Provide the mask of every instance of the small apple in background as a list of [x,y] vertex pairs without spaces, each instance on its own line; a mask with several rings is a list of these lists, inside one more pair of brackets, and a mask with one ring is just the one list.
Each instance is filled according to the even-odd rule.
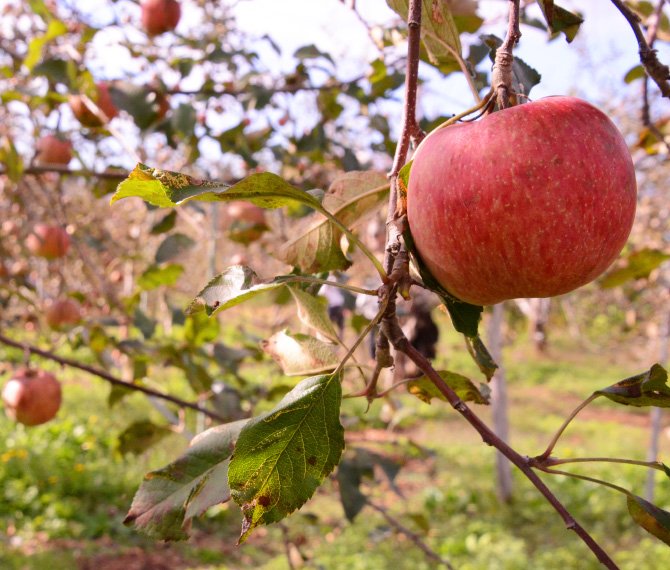
[[239,253],[235,253],[229,260],[229,264],[232,265],[248,265],[248,261],[247,257],[243,254]]
[[25,244],[29,251],[34,255],[50,259],[60,258],[66,255],[70,245],[70,238],[65,229],[60,226],[43,224],[36,224],[32,231],[26,239]]
[[633,223],[636,205],[636,184],[634,167],[625,140],[608,117],[590,104],[573,97],[549,97],[493,113],[478,121],[453,125],[434,132],[425,139],[416,151],[409,178],[407,202],[409,227],[417,250],[423,262],[442,286],[459,299],[476,305],[489,305],[513,298],[554,296],[569,292],[595,279],[616,259],[625,244]]
[[82,317],[80,305],[75,300],[68,298],[63,298],[55,301],[47,307],[45,314],[46,322],[50,328],[57,330],[75,325],[80,322]]
[[37,369],[21,368],[15,372],[11,379],[3,386],[2,397],[6,410],[7,415],[12,419],[27,426],[33,426],[45,423],[53,418],[57,413],[60,407],[62,398],[61,387],[55,376],[45,371]]
[[265,212],[263,208],[252,203],[241,201],[236,201],[229,205],[227,211],[229,223],[227,230],[227,237],[233,241],[240,243],[247,244],[259,239],[268,228],[265,218]]
[[[100,117],[89,106],[81,95],[70,95],[69,100],[73,113],[82,125],[89,127],[100,127],[104,124]],[[114,104],[109,89],[109,84],[105,82],[100,82],[96,83],[97,93],[96,97],[93,101],[99,108],[109,121],[119,115],[119,111]]]
[[181,14],[180,3],[176,0],[143,0],[141,3],[141,16],[142,26],[148,35],[153,36],[161,34],[165,32],[174,30],[179,22]]
[[46,164],[61,165],[66,166],[72,160],[72,143],[56,135],[50,134],[40,138],[36,143],[36,151],[35,162],[41,165]]

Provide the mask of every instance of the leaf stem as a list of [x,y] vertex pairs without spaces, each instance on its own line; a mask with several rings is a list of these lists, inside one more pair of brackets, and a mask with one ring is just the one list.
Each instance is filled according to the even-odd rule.
[[578,413],[596,399],[599,395],[594,393],[573,410],[573,411],[567,418],[555,434],[544,452],[535,459],[544,460],[550,456],[558,441],[561,436],[571,422],[578,414]]
[[352,231],[335,216],[322,207],[318,207],[314,206],[319,212],[325,216],[345,234],[350,241],[358,246],[364,254],[372,263],[379,274],[383,282],[387,282],[388,278],[387,274],[381,262],[376,257],[353,233]]
[[552,467],[555,465],[560,465],[574,463],[602,462],[635,465],[657,470],[664,471],[664,467],[660,462],[652,461],[646,461],[618,458],[599,457],[571,458],[563,458],[565,459],[548,457],[546,460],[538,461],[536,465],[535,460],[538,458],[532,458],[533,465],[539,468],[546,467]]
[[537,468],[543,472],[556,475],[561,475],[594,483],[613,489],[629,497],[635,497],[635,495],[625,488],[603,480],[570,472],[548,468],[543,468],[538,466]]
[[300,276],[289,275],[285,276],[278,276],[271,281],[278,283],[287,282],[298,282],[311,283],[331,286],[357,293],[372,296],[377,296],[377,290],[367,289],[336,282],[316,278],[307,276]]

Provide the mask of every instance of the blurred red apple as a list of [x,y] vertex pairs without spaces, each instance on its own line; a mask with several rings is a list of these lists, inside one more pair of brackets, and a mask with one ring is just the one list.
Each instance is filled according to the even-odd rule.
[[181,14],[180,3],[176,0],[143,0],[141,4],[141,16],[142,24],[147,34],[151,36],[158,35],[175,29],[180,19]]
[[574,97],[550,97],[493,113],[478,121],[446,127],[427,137],[415,153],[409,179],[407,203],[410,230],[420,257],[439,283],[458,299],[478,305],[494,304],[507,299],[525,297],[549,297],[569,292],[595,279],[617,258],[631,230],[636,208],[636,185],[634,168],[625,140],[608,117],[590,104]]
[[69,298],[64,298],[55,301],[46,309],[45,314],[46,321],[49,327],[56,330],[77,324],[81,319],[81,309],[79,303]]
[[28,249],[32,254],[49,259],[59,258],[65,256],[70,246],[70,238],[67,232],[62,227],[54,225],[36,224],[33,230],[26,239],[25,244]]
[[[75,116],[82,125],[89,127],[99,127],[104,124],[100,117],[94,111],[85,101],[81,95],[70,95],[69,100],[70,105]],[[115,118],[120,113],[114,104],[109,91],[109,84],[105,82],[96,83],[97,93],[96,97],[93,101],[107,118],[109,120]]]
[[62,397],[60,384],[53,375],[45,371],[37,369],[22,368],[16,371],[13,376],[4,386],[2,392],[2,397],[6,410],[7,415],[12,419],[27,426],[35,426],[51,420],[57,413],[60,407]]
[[265,212],[263,208],[252,203],[241,201],[237,201],[230,204],[228,208],[228,217],[230,221],[227,231],[227,237],[233,241],[245,244],[258,240],[268,228],[265,219]]
[[37,153],[35,159],[36,164],[46,164],[67,165],[72,158],[72,143],[56,135],[50,134],[40,138],[36,143],[36,149]]

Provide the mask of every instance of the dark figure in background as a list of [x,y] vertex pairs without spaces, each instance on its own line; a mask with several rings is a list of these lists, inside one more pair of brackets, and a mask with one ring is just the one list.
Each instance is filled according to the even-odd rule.
[[422,355],[429,359],[434,359],[436,355],[436,346],[439,336],[439,330],[432,318],[430,308],[424,303],[418,303],[414,302],[409,314],[407,321],[403,326],[409,341]]

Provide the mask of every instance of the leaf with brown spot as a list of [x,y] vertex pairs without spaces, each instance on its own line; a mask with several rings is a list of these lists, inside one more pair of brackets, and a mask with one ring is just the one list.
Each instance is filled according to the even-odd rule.
[[239,543],[243,542],[256,526],[279,521],[304,504],[338,463],[344,446],[344,431],[339,420],[341,397],[340,375],[323,375],[305,379],[286,395],[273,410],[250,421],[241,432],[230,465],[228,478],[233,498],[242,509],[244,518]]

